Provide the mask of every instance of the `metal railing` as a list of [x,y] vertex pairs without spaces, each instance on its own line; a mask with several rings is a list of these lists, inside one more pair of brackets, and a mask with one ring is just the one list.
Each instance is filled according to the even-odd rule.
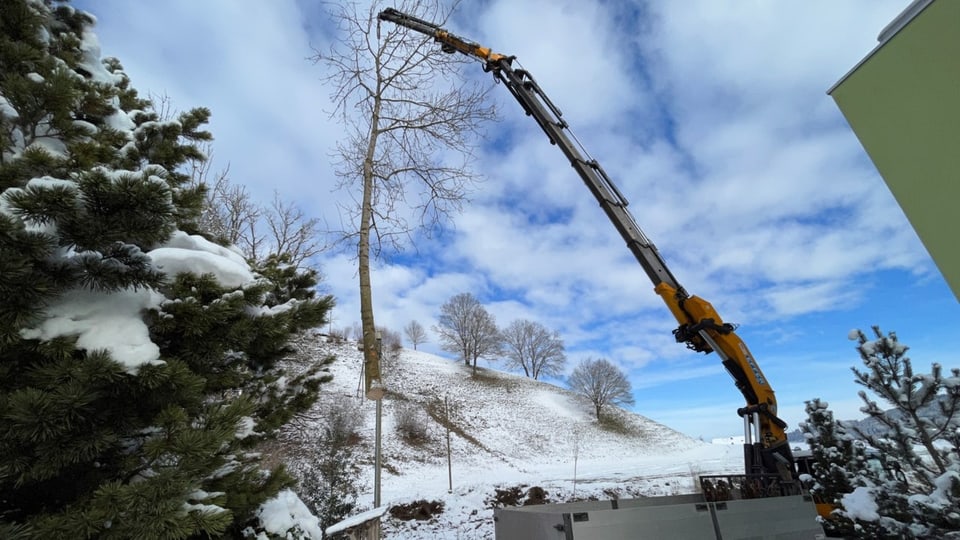
[[706,501],[711,502],[800,495],[805,493],[799,481],[785,481],[780,476],[771,474],[728,474],[726,475],[709,475],[700,477],[701,490]]

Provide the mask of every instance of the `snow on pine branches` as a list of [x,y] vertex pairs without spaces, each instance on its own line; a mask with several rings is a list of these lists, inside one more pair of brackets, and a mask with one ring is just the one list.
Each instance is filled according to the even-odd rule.
[[861,410],[880,426],[880,430],[869,430],[835,421],[826,403],[816,399],[807,402],[808,421],[802,426],[814,455],[813,493],[836,508],[823,524],[829,532],[860,538],[960,538],[960,369],[953,368],[946,377],[941,365],[933,362],[929,373],[916,372],[906,352],[910,349],[898,340],[896,333],[883,334],[875,325],[870,336],[859,330],[852,330],[848,337],[856,342],[863,368],[852,367],[856,382],[865,388],[858,393],[865,404]]

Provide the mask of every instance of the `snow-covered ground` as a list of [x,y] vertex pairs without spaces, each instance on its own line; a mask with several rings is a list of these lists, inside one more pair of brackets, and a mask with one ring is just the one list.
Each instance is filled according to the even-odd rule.
[[[700,475],[742,472],[742,447],[738,444],[710,444],[695,440],[644,417],[618,409],[612,410],[615,428],[598,426],[590,401],[556,386],[485,367],[474,378],[469,367],[432,355],[403,348],[397,360],[384,366],[384,378],[390,394],[383,400],[381,504],[404,504],[423,499],[443,502],[444,511],[428,521],[402,521],[387,515],[384,520],[385,538],[423,539],[446,538],[493,538],[493,510],[491,502],[496,489],[539,486],[546,491],[549,503],[592,497],[603,499],[694,493],[694,477]],[[332,353],[338,359],[330,368],[335,380],[323,387],[324,395],[318,405],[318,419],[332,403],[353,403],[362,417],[358,449],[362,462],[362,491],[358,511],[373,508],[375,403],[357,397],[361,379],[362,356],[354,342],[336,345],[319,338],[302,346],[304,354],[318,358]],[[427,429],[425,442],[407,445],[395,428],[398,409],[412,406]],[[449,487],[446,448],[446,430],[443,424],[445,401],[449,408],[452,473],[452,491]],[[300,431],[301,440],[309,441],[321,424],[315,423]]]

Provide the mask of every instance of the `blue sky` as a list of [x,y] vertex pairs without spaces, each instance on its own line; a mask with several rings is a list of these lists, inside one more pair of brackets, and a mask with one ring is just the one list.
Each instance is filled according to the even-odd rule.
[[[803,402],[816,396],[829,401],[840,418],[858,417],[859,401],[849,368],[860,362],[847,331],[876,324],[899,333],[919,368],[936,361],[947,367],[960,366],[960,354],[950,340],[960,319],[960,307],[826,90],[874,47],[878,33],[908,4],[907,0],[814,1],[796,2],[489,0],[462,6],[450,30],[519,59],[561,110],[575,133],[627,197],[636,220],[661,251],[674,274],[690,292],[710,300],[726,320],[734,322],[776,390],[782,415],[793,428],[803,419]],[[518,318],[537,320],[563,336],[571,365],[586,357],[606,357],[627,370],[635,390],[635,411],[695,437],[739,435],[742,398],[714,355],[697,355],[672,341],[673,322],[643,272],[565,159],[503,89],[492,89],[502,120],[487,126],[475,167],[482,177],[454,224],[432,239],[416,239],[417,247],[379,262],[372,277],[377,323],[399,330],[412,319],[432,327],[442,303],[461,291],[475,294],[503,326]],[[330,154],[343,129],[333,120],[323,68],[306,59],[329,44],[331,25],[311,1],[82,0],[74,4],[94,14],[104,56],[118,56],[140,93],[167,94],[178,108],[205,106],[213,110],[214,170],[230,166],[230,178],[266,202],[275,190],[310,214],[338,223],[337,205],[351,196],[335,189]],[[339,300],[333,325],[350,328],[359,318],[355,264],[348,253],[328,253],[320,259],[328,288]],[[478,66],[466,66],[463,76],[489,82]],[[421,349],[440,352],[433,335]]]

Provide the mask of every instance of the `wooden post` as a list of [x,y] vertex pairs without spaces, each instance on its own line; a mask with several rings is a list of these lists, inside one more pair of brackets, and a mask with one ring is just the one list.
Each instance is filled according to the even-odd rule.
[[[377,378],[376,383],[380,384],[379,393],[368,390],[368,397],[373,394],[376,400],[375,439],[375,453],[374,508],[380,507],[381,503],[381,466],[382,408],[383,388],[380,379],[379,364],[377,367]],[[376,343],[377,347],[376,356],[378,365],[382,352],[382,340],[380,331],[376,331]],[[379,519],[377,519],[375,524],[371,529],[372,534],[374,539],[379,540],[381,536]]]
[[574,424],[573,434],[574,438],[574,463],[573,486],[573,497],[576,498],[577,480],[577,471],[579,448],[580,436],[580,432],[577,424]]
[[451,456],[450,423],[449,407],[448,402],[448,397],[444,395],[445,415],[446,438],[448,469],[448,493],[452,493],[452,461]]

